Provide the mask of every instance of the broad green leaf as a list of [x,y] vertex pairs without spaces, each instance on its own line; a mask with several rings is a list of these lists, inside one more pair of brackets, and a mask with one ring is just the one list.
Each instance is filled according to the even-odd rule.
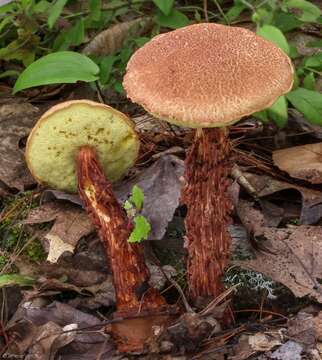
[[63,51],[50,54],[43,57],[34,62],[30,65],[22,72],[14,86],[13,93],[15,93],[24,89],[37,86],[50,84],[67,83],[74,83],[78,81],[83,81],[90,82],[98,79],[99,68],[91,59],[84,55],[75,52],[67,51]]
[[187,16],[181,12],[177,10],[172,10],[170,14],[167,16],[161,13],[161,12],[157,15],[156,20],[157,23],[161,26],[173,29],[177,29],[178,28],[183,27],[189,24],[189,20]]
[[76,22],[76,23],[70,30],[67,34],[67,38],[68,36],[70,39],[70,44],[73,46],[79,46],[83,42],[85,35],[84,21],[85,20],[81,19]]
[[303,81],[303,87],[309,90],[315,90],[315,77],[313,72],[310,72],[310,73],[306,75]]
[[264,111],[257,112],[253,114],[254,117],[260,120],[265,123],[269,121],[268,114],[267,110],[262,110]]
[[9,12],[15,9],[16,7],[16,2],[12,0],[8,0],[5,4],[0,6],[0,14],[4,14]]
[[304,114],[305,118],[309,121],[314,124],[322,125],[322,94],[316,91],[309,90],[304,88],[300,87],[286,95],[287,98],[291,103],[297,110]]
[[285,37],[281,31],[277,28],[275,26],[269,25],[263,25],[257,32],[257,34],[268,40],[272,41],[276,45],[282,49],[286,54],[290,54],[290,50],[289,45]]
[[321,69],[322,71],[322,52],[319,53],[308,58],[304,60],[304,66],[307,68],[312,68]]
[[312,47],[316,48],[315,47],[319,48],[322,47],[322,40],[313,40],[315,41],[311,41],[306,44],[307,47]]
[[101,0],[90,0],[89,4],[90,6],[90,17],[92,21],[99,21],[101,16],[101,9],[102,7]]
[[118,60],[118,56],[110,55],[103,58],[100,63],[100,81],[103,85],[107,84],[110,78],[110,74],[111,75],[114,63]]
[[230,22],[236,19],[242,12],[242,11],[246,9],[246,6],[241,2],[235,2],[235,4],[227,11],[225,15],[226,19]]
[[134,223],[135,225],[133,230],[129,237],[128,242],[131,243],[139,242],[143,240],[147,240],[149,234],[151,230],[151,226],[150,224],[144,216],[140,215],[139,215],[134,218]]
[[281,128],[285,126],[287,122],[288,116],[288,111],[287,113],[288,108],[287,103],[285,96],[280,96],[277,100],[271,107],[267,109],[269,118],[275,122],[279,128]]
[[51,29],[52,29],[55,23],[59,17],[63,9],[67,2],[67,0],[56,0],[53,4],[49,10],[49,15],[47,21],[50,30]]
[[142,47],[144,45],[149,41],[152,40],[148,37],[140,37],[133,39],[133,40],[138,47]]
[[318,6],[314,5],[312,2],[304,0],[286,0],[286,4],[288,8],[295,9],[299,9],[301,13],[299,16],[295,11],[295,16],[300,20],[304,22],[314,22],[318,20],[322,13]]
[[153,1],[157,7],[161,10],[164,15],[168,16],[173,8],[174,0],[153,0]]
[[8,275],[0,275],[0,288],[3,287],[12,285],[27,286],[32,286],[35,282],[35,280],[33,278],[17,274],[10,274]]
[[294,14],[287,12],[278,12],[274,17],[273,25],[280,29],[283,32],[287,32],[296,29],[304,23],[297,18],[296,18]]
[[132,191],[132,195],[130,198],[130,199],[134,204],[137,210],[140,211],[142,208],[144,200],[144,193],[142,189],[139,186],[135,185],[134,184]]
[[33,10],[36,13],[45,13],[49,8],[51,4],[47,1],[45,0],[41,0],[41,1],[34,5]]

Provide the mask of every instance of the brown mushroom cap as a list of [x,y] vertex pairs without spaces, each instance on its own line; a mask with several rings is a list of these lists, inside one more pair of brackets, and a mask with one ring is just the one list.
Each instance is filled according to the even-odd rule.
[[48,110],[38,121],[31,132],[28,138],[25,155],[28,167],[32,175],[40,183],[61,190],[72,192],[77,192],[76,157],[79,147],[87,145],[95,149],[106,177],[111,181],[117,181],[136,161],[139,149],[139,141],[132,122],[122,113],[106,105],[86,100],[76,100],[62,103],[55,106]]
[[237,121],[242,117],[264,109],[273,104],[279,96],[286,93],[291,89],[293,82],[293,68],[290,60],[286,54],[272,43],[243,28],[232,27],[211,23],[204,23],[189,26],[157,36],[137,51],[129,61],[123,84],[129,98],[157,117],[175,124],[196,128],[203,127],[216,127],[228,125]]

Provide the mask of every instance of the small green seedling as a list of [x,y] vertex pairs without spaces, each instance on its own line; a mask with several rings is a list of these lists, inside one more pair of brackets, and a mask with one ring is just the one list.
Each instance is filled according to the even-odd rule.
[[134,229],[132,231],[128,240],[129,243],[141,242],[143,240],[147,240],[149,234],[151,230],[151,226],[147,219],[143,215],[139,214],[142,209],[144,201],[144,192],[139,186],[135,185],[132,189],[132,193],[128,200],[126,200],[124,204],[124,208],[126,211],[129,218],[133,220],[134,225]]

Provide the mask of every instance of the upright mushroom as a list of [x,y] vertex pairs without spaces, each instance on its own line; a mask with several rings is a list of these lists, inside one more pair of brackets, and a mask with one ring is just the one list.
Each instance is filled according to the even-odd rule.
[[152,325],[163,323],[169,319],[169,307],[163,297],[149,283],[150,273],[145,264],[142,245],[128,243],[130,229],[127,217],[113,194],[111,182],[120,178],[129,167],[133,165],[138,155],[139,141],[131,122],[125,115],[108,106],[85,100],[77,100],[67,102],[54,106],[42,116],[33,129],[27,141],[26,160],[31,173],[39,183],[58,189],[70,192],[78,192],[84,203],[89,216],[94,224],[106,249],[106,254],[112,270],[117,302],[117,311],[114,316],[129,319],[125,322],[114,324],[114,333],[120,350],[125,352],[142,350],[146,337],[151,336]]
[[211,23],[204,23],[189,26],[157,36],[138,50],[129,61],[124,81],[124,87],[130,99],[139,104],[156,117],[174,124],[197,129],[185,163],[185,186],[183,190],[182,198],[188,209],[185,221],[188,252],[188,279],[191,298],[216,296],[224,289],[221,278],[229,257],[230,238],[228,227],[232,206],[226,192],[231,164],[230,159],[231,146],[228,136],[228,126],[245,116],[266,108],[273,104],[278,97],[291,89],[293,81],[293,70],[290,59],[272,43],[243,28],[232,27]]

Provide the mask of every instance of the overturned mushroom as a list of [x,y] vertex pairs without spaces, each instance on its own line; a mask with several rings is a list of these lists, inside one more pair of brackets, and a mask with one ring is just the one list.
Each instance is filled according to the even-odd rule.
[[52,108],[43,115],[33,129],[28,139],[26,150],[26,160],[31,173],[39,183],[65,191],[73,192],[77,190],[84,203],[89,216],[93,222],[106,249],[106,254],[112,270],[117,302],[117,311],[113,316],[126,319],[114,325],[113,332],[120,351],[142,351],[146,338],[151,334],[153,325],[165,323],[171,318],[170,314],[173,309],[157,291],[149,285],[150,273],[145,264],[142,245],[128,243],[130,225],[126,215],[114,196],[112,191],[111,182],[120,178],[129,167],[133,165],[138,155],[139,141],[131,122],[125,115],[108,106],[85,100],[77,100],[63,103]]
[[230,220],[231,204],[226,192],[228,184],[228,176],[231,166],[230,158],[231,146],[228,136],[228,126],[243,117],[268,107],[274,103],[278,97],[291,89],[293,81],[293,69],[289,58],[272,43],[243,28],[233,27],[210,23],[189,26],[155,37],[136,52],[129,61],[124,81],[124,87],[129,98],[142,106],[153,115],[171,123],[196,129],[194,140],[186,159],[185,179],[186,183],[182,197],[188,208],[188,212],[185,220],[188,251],[188,276],[190,293],[192,298],[217,296],[223,289],[221,278],[229,257],[230,238],[227,226]]

